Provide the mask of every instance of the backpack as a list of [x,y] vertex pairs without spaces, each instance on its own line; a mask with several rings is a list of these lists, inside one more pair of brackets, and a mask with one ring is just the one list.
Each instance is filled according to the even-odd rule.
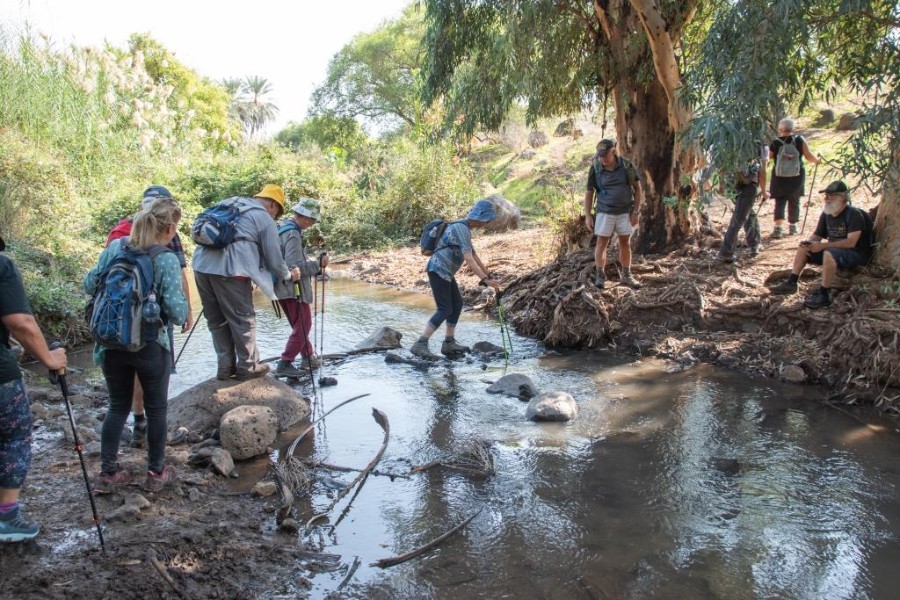
[[237,240],[237,223],[242,213],[255,207],[242,207],[233,202],[227,200],[203,210],[196,218],[191,227],[191,238],[196,244],[210,248],[220,250]]
[[437,248],[438,243],[450,222],[440,219],[435,219],[425,225],[420,241],[420,246],[421,254],[425,256],[432,256]]
[[[638,179],[638,177],[636,169],[631,161],[623,157],[619,156],[618,158],[622,163],[626,171],[626,178],[628,184],[631,188]],[[596,182],[598,189],[603,190],[603,188],[600,177],[603,169],[603,165],[598,158],[594,158],[592,164],[594,170]]]
[[774,171],[774,175],[778,177],[788,178],[800,176],[801,170],[801,154],[796,144],[796,136],[789,136],[786,142],[777,138],[775,139],[781,143],[781,145],[776,156],[776,162]]
[[106,268],[98,275],[96,289],[86,311],[90,316],[89,325],[91,333],[97,343],[107,348],[135,352],[143,348],[147,342],[157,339],[163,320],[155,289],[152,261],[161,253],[172,251],[162,245],[153,245],[146,252],[129,245],[130,238],[122,238],[122,246]]

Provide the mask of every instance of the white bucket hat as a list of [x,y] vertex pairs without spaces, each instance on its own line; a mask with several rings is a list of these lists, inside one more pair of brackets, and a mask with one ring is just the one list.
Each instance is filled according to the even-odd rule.
[[291,211],[301,216],[305,216],[313,219],[317,221],[321,220],[321,209],[319,201],[311,198],[301,198],[291,209]]

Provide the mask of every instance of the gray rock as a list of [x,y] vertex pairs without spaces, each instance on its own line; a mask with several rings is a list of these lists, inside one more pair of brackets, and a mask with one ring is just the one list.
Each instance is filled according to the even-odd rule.
[[216,471],[227,478],[234,470],[234,464],[233,459],[229,452],[221,448],[214,448],[210,459],[211,464]]
[[274,443],[278,434],[278,421],[271,409],[264,406],[241,406],[231,410],[222,417],[220,425],[220,440],[223,448],[229,452],[234,459],[242,460],[265,453],[267,447]]
[[569,118],[563,121],[558,124],[554,132],[554,137],[566,137],[572,135],[574,128],[574,119]]
[[203,495],[196,487],[192,487],[188,492],[188,499],[192,502],[199,502],[203,497]]
[[137,520],[140,517],[141,509],[135,506],[126,504],[107,514],[106,517],[108,521],[112,521],[129,522]]
[[252,496],[262,498],[272,496],[277,490],[277,486],[275,482],[271,481],[260,481],[252,488],[251,493]]
[[101,443],[98,441],[93,441],[84,445],[84,451],[87,456],[99,456],[101,452]]
[[45,420],[49,418],[50,412],[47,406],[41,403],[32,403],[31,407],[32,413],[34,420]]
[[532,131],[528,137],[528,142],[531,147],[536,148],[549,144],[549,139],[547,135],[540,131]]
[[123,504],[133,506],[141,510],[151,507],[151,502],[142,495],[137,493],[126,494],[123,500]]
[[792,364],[790,365],[783,365],[781,375],[785,381],[793,383],[802,383],[806,381],[806,374],[801,366]]
[[280,525],[280,529],[285,532],[290,533],[294,533],[298,532],[300,527],[299,522],[292,518],[287,518],[282,521]]
[[187,438],[190,431],[185,427],[180,427],[173,432],[170,432],[168,436],[168,444],[173,445],[179,445],[187,443]]
[[857,129],[859,125],[857,116],[853,113],[842,113],[835,128],[836,131],[848,131]]
[[205,466],[209,463],[217,447],[204,447],[198,449],[189,456],[188,463],[197,466]]
[[[99,434],[94,428],[82,425],[75,425],[78,433],[79,440],[82,444],[86,444],[90,442],[99,440]],[[67,444],[75,444],[74,437],[70,423],[67,417],[60,417],[57,421],[57,426],[63,431]]]
[[390,327],[383,327],[355,346],[354,350],[365,350],[388,349],[401,348],[401,343],[402,333]]
[[820,127],[831,124],[835,120],[836,116],[835,111],[831,109],[821,109],[819,112],[819,116],[816,121],[816,125]]
[[534,421],[569,421],[575,418],[578,412],[578,407],[573,397],[568,393],[561,391],[550,391],[542,394],[532,399],[529,403],[526,409],[526,419]]
[[512,373],[503,376],[497,381],[489,386],[486,391],[493,394],[504,394],[513,397],[528,399],[537,395],[537,390],[532,381],[528,376],[516,373]]
[[206,478],[203,474],[195,472],[179,474],[178,479],[180,482],[191,485],[195,485],[202,486],[207,485],[208,482]]
[[504,352],[503,348],[487,341],[478,341],[472,347],[473,353],[483,354],[485,357],[496,356],[502,356]]
[[522,151],[519,155],[520,158],[524,160],[528,160],[536,156],[536,151],[530,148],[526,148],[526,149]]
[[500,195],[496,194],[484,198],[492,203],[495,209],[497,216],[484,227],[485,231],[500,232],[518,229],[519,224],[521,217],[521,210],[516,206]]
[[169,400],[168,413],[169,431],[174,431],[181,427],[185,427],[192,432],[208,432],[216,428],[224,414],[239,406],[265,406],[270,408],[278,419],[278,431],[284,431],[309,415],[309,407],[306,401],[290,386],[272,377],[262,377],[242,382],[232,380],[220,381],[213,378],[197,385]]

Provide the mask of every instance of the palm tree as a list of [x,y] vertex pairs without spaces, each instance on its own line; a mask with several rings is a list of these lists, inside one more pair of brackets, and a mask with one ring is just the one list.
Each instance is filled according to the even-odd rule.
[[248,111],[247,118],[244,122],[246,130],[251,138],[265,127],[268,122],[272,121],[277,114],[279,109],[268,97],[271,93],[273,88],[266,78],[259,76],[246,76],[243,82]]

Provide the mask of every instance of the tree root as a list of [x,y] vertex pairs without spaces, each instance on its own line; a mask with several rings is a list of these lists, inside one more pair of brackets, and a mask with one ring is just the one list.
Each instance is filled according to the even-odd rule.
[[370,566],[376,566],[383,569],[401,564],[418,556],[436,547],[469,524],[473,519],[479,515],[482,509],[480,508],[475,513],[454,527],[437,538],[415,549],[403,554],[388,558],[382,559],[370,564]]

